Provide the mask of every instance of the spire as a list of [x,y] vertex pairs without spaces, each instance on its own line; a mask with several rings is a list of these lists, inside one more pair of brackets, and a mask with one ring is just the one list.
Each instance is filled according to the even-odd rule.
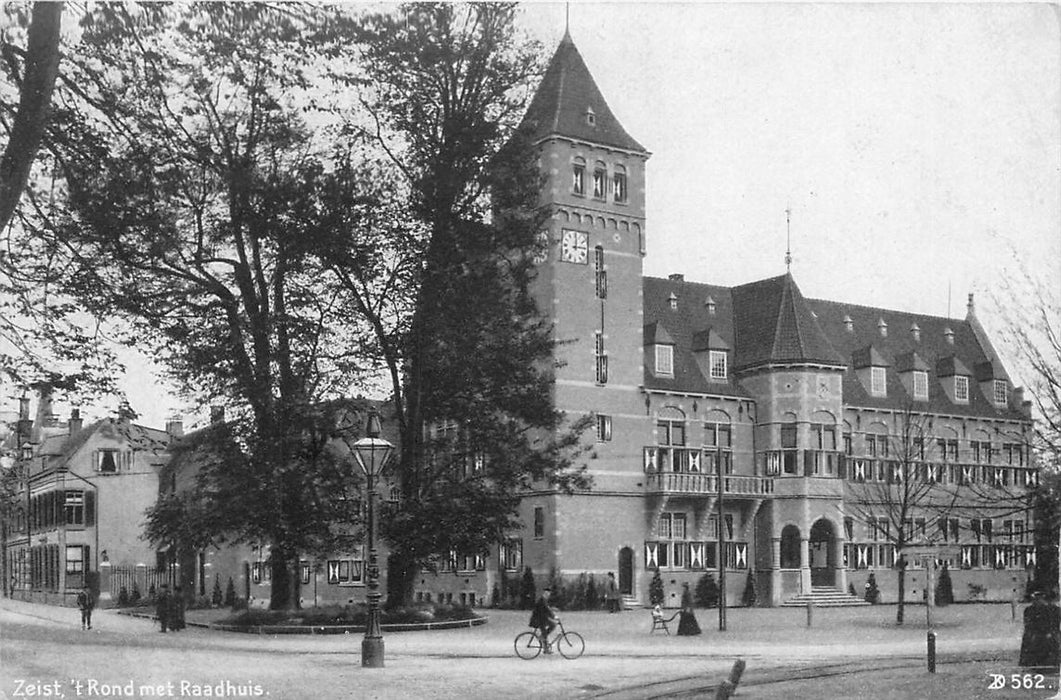
[[785,209],[786,217],[786,252],[785,257],[786,273],[789,273],[792,261],[791,248],[791,207]]
[[559,136],[640,153],[647,153],[646,149],[629,135],[615,117],[600,91],[572,39],[568,29],[553,56],[522,123],[534,141],[551,136]]

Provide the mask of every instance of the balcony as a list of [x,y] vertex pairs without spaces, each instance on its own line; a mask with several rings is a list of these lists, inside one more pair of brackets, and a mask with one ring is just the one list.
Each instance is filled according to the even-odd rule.
[[[651,494],[696,495],[710,496],[719,494],[718,477],[715,473],[715,452],[711,449],[679,447],[645,447],[644,452],[644,465],[646,473],[646,492]],[[745,496],[761,496],[773,493],[773,479],[754,476],[723,475],[723,490],[726,495]],[[723,462],[727,464],[730,454],[723,452]],[[705,473],[705,468],[713,473]]]

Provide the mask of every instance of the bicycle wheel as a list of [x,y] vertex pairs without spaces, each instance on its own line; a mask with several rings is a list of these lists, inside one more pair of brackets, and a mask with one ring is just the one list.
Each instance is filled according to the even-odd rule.
[[567,659],[575,659],[579,657],[583,654],[585,648],[585,644],[581,635],[576,632],[566,632],[557,638],[554,645],[562,656]]
[[529,660],[538,656],[542,650],[542,646],[541,641],[537,634],[528,631],[520,634],[515,639],[514,644],[516,655],[525,660]]

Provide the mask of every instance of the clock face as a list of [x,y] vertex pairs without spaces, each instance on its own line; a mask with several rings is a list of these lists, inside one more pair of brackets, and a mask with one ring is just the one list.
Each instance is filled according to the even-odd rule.
[[588,233],[569,230],[562,231],[561,248],[561,260],[567,262],[579,264],[586,264],[588,260]]

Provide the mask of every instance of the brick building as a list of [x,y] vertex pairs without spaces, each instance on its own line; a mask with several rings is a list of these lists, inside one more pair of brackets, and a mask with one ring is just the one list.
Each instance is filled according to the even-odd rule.
[[[719,566],[718,531],[722,526],[730,603],[738,603],[750,571],[760,604],[776,605],[817,590],[859,591],[874,571],[885,601],[895,602],[896,527],[908,528],[903,542],[944,544],[939,557],[949,561],[957,598],[1007,598],[1023,586],[1035,556],[1028,513],[1013,511],[1013,498],[1036,479],[1028,448],[1031,426],[1028,406],[1012,383],[977,319],[971,296],[964,321],[804,298],[791,273],[730,288],[687,281],[679,274],[663,280],[642,275],[648,240],[645,201],[647,150],[626,132],[609,108],[570,37],[563,37],[524,120],[534,133],[545,183],[541,198],[553,213],[542,239],[537,290],[540,308],[553,322],[558,342],[555,405],[572,416],[594,414],[597,427],[588,463],[595,482],[593,491],[569,496],[541,490],[524,500],[524,529],[508,544],[510,573],[530,566],[537,577],[617,574],[621,592],[632,602],[647,603],[650,577],[659,568],[668,602],[677,603],[682,582],[694,582]],[[880,496],[905,479],[927,485],[898,521]],[[906,597],[921,600],[925,573],[911,560]],[[722,464],[722,493],[716,476]]]

